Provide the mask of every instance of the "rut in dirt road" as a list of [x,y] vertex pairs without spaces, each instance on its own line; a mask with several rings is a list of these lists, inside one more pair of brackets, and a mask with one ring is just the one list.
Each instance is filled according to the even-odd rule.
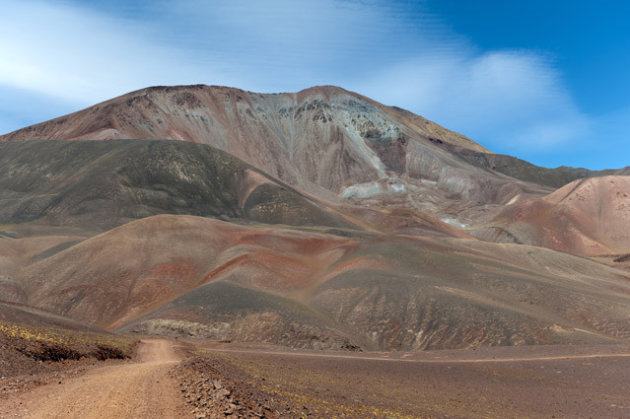
[[0,408],[0,417],[5,418],[113,418],[179,418],[188,416],[182,398],[177,390],[177,385],[169,376],[168,371],[181,360],[173,352],[170,341],[162,340],[146,340],[141,343],[138,363],[97,368],[84,375],[59,384],[52,384],[40,387],[6,401],[5,406]]

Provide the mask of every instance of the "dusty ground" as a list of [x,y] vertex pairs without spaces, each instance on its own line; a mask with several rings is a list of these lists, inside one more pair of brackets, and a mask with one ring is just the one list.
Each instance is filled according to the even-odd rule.
[[139,346],[137,359],[80,371],[69,370],[56,382],[0,398],[0,418],[178,418],[182,417],[207,418],[237,417],[242,418],[312,417],[463,418],[622,418],[630,416],[630,403],[627,396],[630,383],[630,348],[626,345],[600,345],[507,347],[415,352],[377,352],[355,353],[289,350],[274,346],[258,346],[214,343],[206,341],[187,342],[148,338]]
[[56,383],[64,378],[80,375],[97,365],[110,365],[128,362],[134,356],[139,341],[137,337],[110,333],[103,330],[88,327],[66,319],[19,305],[0,303],[0,405],[10,395],[52,382]]
[[397,417],[534,418],[621,418],[630,416],[628,393],[630,382],[630,347],[600,345],[596,346],[560,346],[489,348],[477,350],[431,351],[418,354],[404,353],[376,353],[350,354],[295,351],[283,352],[275,348],[235,348],[231,346],[208,348],[199,352],[198,368],[211,376],[229,372],[233,386],[258,389],[254,396],[264,398],[263,405],[269,405],[279,417]]
[[167,372],[180,361],[172,349],[169,340],[144,340],[138,351],[138,362],[115,365],[92,369],[84,375],[64,381],[42,386],[4,400],[0,409],[0,417],[41,418],[154,418],[160,417],[173,418],[187,417],[188,413],[176,384]]

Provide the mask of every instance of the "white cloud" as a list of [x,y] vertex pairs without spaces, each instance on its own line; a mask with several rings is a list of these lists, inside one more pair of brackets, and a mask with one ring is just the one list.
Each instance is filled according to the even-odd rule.
[[[191,0],[154,2],[142,6],[143,10],[134,16],[121,16],[67,2],[4,0],[0,19],[0,39],[10,41],[0,43],[0,84],[14,88],[25,89],[83,104],[89,104],[149,85],[206,83],[228,85],[263,91],[292,90],[304,88],[316,83],[334,83],[336,74],[350,70],[351,55],[367,57],[380,33],[379,8],[363,8],[359,3],[328,0],[317,2],[278,0],[263,2],[217,0],[213,2]],[[372,30],[360,30],[366,24]]]
[[389,104],[408,108],[449,128],[460,131],[490,147],[499,147],[505,150],[521,151],[525,148],[543,149],[553,147],[583,135],[589,126],[588,118],[579,111],[567,90],[563,88],[560,75],[543,57],[524,51],[496,51],[480,54],[465,48],[440,55],[421,57],[383,69],[355,83],[356,88]]
[[338,84],[388,104],[404,107],[469,136],[496,151],[514,154],[550,152],[570,142],[585,141],[596,122],[581,112],[563,83],[561,74],[545,56],[527,50],[480,51],[433,16],[409,6],[382,1],[338,0],[305,1],[291,0],[248,1],[242,0],[218,0],[211,2],[199,0],[166,0],[136,4],[137,13],[113,14],[112,9],[101,10],[64,2],[4,0],[0,23],[0,87],[29,91],[85,106],[147,85],[200,83],[229,85],[257,91],[294,91],[316,84]]
[[[152,28],[141,21],[130,21],[123,18],[110,16],[67,4],[55,5],[42,2],[29,2],[10,0],[4,2],[0,22],[0,77],[0,83],[10,87],[34,91],[83,104],[88,104],[152,84],[172,84],[193,83],[203,75],[210,76],[213,69],[195,67],[188,63],[175,47],[154,42],[152,38]],[[222,74],[218,79],[226,83],[233,80]]]

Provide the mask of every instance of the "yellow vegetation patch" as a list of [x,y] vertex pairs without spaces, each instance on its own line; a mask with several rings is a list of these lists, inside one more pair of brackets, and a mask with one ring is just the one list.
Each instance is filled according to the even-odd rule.
[[135,339],[126,336],[103,334],[92,332],[63,329],[54,327],[27,325],[5,322],[0,322],[0,333],[9,338],[14,339],[18,339],[69,346],[78,345],[88,345],[107,346],[119,348],[125,351],[130,350],[135,344]]

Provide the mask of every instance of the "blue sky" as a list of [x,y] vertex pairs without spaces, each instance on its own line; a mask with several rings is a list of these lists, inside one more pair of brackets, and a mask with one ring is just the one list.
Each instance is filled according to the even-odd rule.
[[297,91],[313,85],[334,84],[362,93],[383,103],[403,107],[462,133],[494,151],[514,155],[544,166],[572,165],[596,169],[630,166],[630,1],[544,1],[436,0],[412,1],[346,0],[258,0],[52,1],[2,0],[0,19],[0,133],[4,133],[68,113],[133,90],[153,85],[206,83],[232,86],[259,92]]

